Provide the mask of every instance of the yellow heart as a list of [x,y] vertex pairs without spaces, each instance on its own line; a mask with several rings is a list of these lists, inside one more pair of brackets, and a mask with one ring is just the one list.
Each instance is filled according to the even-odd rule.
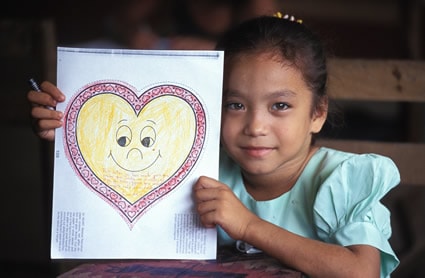
[[205,134],[205,115],[198,99],[190,92],[180,87],[169,85],[158,86],[149,90],[138,97],[131,88],[118,83],[104,83],[100,82],[84,89],[75,96],[66,111],[65,138],[68,148],[68,155],[75,169],[87,186],[116,207],[130,223],[148,206],[175,188],[193,167],[201,151]]

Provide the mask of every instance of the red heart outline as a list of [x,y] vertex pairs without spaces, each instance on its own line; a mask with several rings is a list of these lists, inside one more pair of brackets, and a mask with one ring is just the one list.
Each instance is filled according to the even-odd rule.
[[[131,228],[149,207],[162,198],[178,186],[189,173],[196,163],[201,153],[205,139],[206,129],[206,116],[202,105],[198,98],[192,93],[184,88],[174,85],[161,85],[153,87],[144,92],[139,96],[136,95],[136,90],[127,84],[120,82],[109,82],[99,81],[87,85],[77,92],[68,105],[65,111],[64,134],[64,147],[67,157],[75,172],[85,185],[117,210]],[[111,188],[95,175],[84,159],[79,148],[76,138],[76,123],[79,111],[86,101],[96,95],[105,93],[114,94],[124,99],[133,109],[136,115],[151,101],[156,98],[167,95],[177,96],[187,102],[192,108],[195,116],[196,126],[195,139],[191,150],[182,165],[169,178],[146,194],[134,203],[131,203],[117,192]]]

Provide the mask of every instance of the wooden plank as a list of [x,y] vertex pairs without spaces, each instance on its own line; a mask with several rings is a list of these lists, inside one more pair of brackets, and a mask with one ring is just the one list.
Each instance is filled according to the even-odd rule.
[[329,71],[329,75],[328,94],[334,99],[347,100],[387,101],[425,102],[425,61],[411,60],[382,60],[348,59],[330,59],[328,63]]
[[390,157],[395,163],[399,169],[401,177],[401,184],[408,185],[420,185],[425,186],[425,144],[421,143],[381,142],[354,140],[339,140],[321,139],[317,141],[317,145],[321,146],[325,146],[345,151],[356,153],[376,153]]

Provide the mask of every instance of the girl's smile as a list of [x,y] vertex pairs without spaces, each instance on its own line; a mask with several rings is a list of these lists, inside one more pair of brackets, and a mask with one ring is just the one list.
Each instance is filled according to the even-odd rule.
[[255,159],[260,159],[264,158],[274,150],[274,148],[264,147],[245,146],[240,148],[246,153],[246,155],[251,157]]

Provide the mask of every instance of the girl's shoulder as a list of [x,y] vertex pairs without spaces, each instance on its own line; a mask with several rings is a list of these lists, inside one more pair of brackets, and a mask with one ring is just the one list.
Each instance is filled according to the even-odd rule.
[[397,167],[390,158],[376,154],[356,154],[348,153],[326,148],[321,148],[315,155],[317,174],[315,178],[318,185],[316,188],[314,204],[314,213],[318,222],[326,222],[326,226],[330,229],[328,232],[351,222],[364,221],[367,214],[381,205],[380,200],[392,189],[400,183],[400,176]]
[[373,204],[383,198],[389,191],[400,183],[400,175],[397,167],[393,161],[388,157],[372,153],[362,154],[354,154],[324,147],[320,147],[310,160],[300,178],[303,184],[307,184],[315,192],[311,192],[312,196],[315,200],[316,209],[323,207],[324,210],[335,209],[342,213],[361,202],[365,203],[366,199],[368,204]]
[[379,249],[381,253],[386,254],[381,262],[381,272],[386,276],[396,267],[398,261],[388,241],[391,235],[390,214],[388,210],[380,201],[389,191],[399,184],[400,180],[399,170],[390,158],[376,154],[353,154],[326,148],[320,148],[315,155],[312,160],[319,177],[318,185],[313,206],[313,217],[317,234],[321,240],[346,246],[360,244],[365,244],[373,246]]
[[350,153],[328,148],[320,147],[310,161],[305,170],[307,175],[316,180],[317,186],[317,194],[321,193],[326,196],[329,193],[339,196],[339,199],[350,199],[350,202],[357,202],[353,199],[353,195],[360,200],[366,198],[379,200],[389,191],[400,183],[400,175],[397,167],[393,161],[388,157],[373,153],[359,154]]
[[314,174],[320,176],[323,182],[328,179],[342,179],[341,182],[352,183],[356,183],[361,180],[365,180],[370,181],[380,179],[389,180],[390,183],[396,183],[395,186],[400,180],[400,178],[398,169],[394,162],[388,157],[373,153],[356,154],[333,149],[321,146],[313,156],[304,171],[311,172],[315,172]]

